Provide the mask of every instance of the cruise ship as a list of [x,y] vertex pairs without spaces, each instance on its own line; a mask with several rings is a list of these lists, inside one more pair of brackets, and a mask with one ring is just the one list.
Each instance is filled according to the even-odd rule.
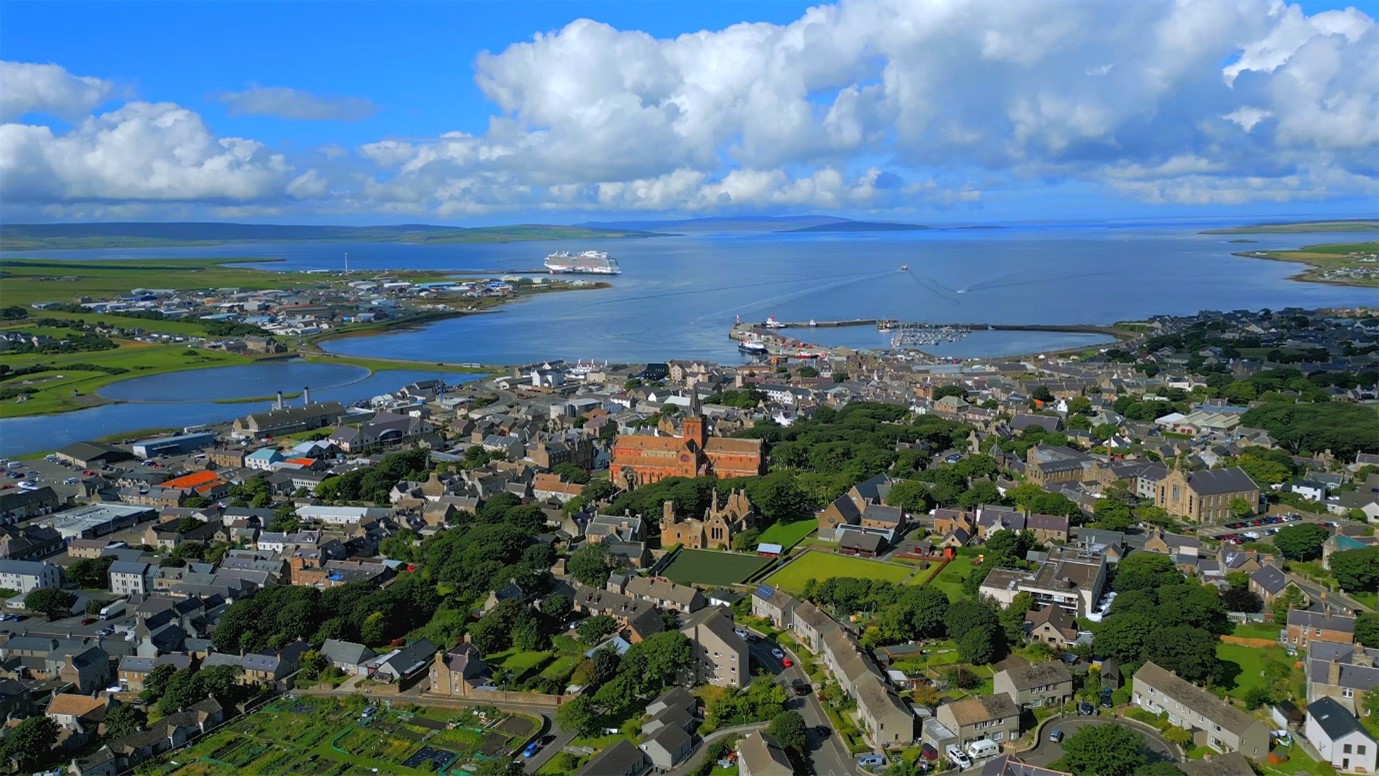
[[556,252],[547,256],[543,265],[552,273],[571,273],[616,275],[622,273],[618,263],[605,252],[589,250],[576,254],[565,251]]

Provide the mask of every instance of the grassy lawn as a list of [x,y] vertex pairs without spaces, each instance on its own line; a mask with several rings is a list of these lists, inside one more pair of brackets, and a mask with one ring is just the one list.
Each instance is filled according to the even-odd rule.
[[760,538],[761,543],[768,543],[781,544],[787,551],[817,529],[817,517],[808,519],[773,525],[763,532]]
[[1288,657],[1282,647],[1271,647],[1265,648],[1219,643],[1216,650],[1218,658],[1226,664],[1227,676],[1234,674],[1233,680],[1229,678],[1224,684],[1229,685],[1233,682],[1233,686],[1226,686],[1227,693],[1232,699],[1243,700],[1252,687],[1267,687],[1268,681],[1264,676],[1264,666],[1267,659],[1291,666],[1295,660]]
[[809,579],[826,579],[834,577],[846,577],[878,579],[897,583],[914,572],[913,568],[876,561],[828,553],[811,551],[804,554],[767,578],[765,583],[796,593],[801,592]]
[[556,659],[542,670],[541,676],[563,682],[567,680],[581,661],[583,656],[564,656]]
[[542,665],[551,660],[551,653],[543,650],[523,651],[514,648],[503,652],[496,653],[485,658],[490,665],[498,665],[518,675]]
[[1240,623],[1235,625],[1231,635],[1243,638],[1277,640],[1281,629],[1278,625],[1269,623]]
[[1287,763],[1273,764],[1266,759],[1261,760],[1256,763],[1261,772],[1267,776],[1298,776],[1304,774],[1315,776],[1334,776],[1336,770],[1327,763],[1319,762],[1311,758],[1301,746],[1279,747],[1274,751],[1285,754],[1288,758]]
[[771,563],[771,559],[750,555],[718,551],[696,550],[682,550],[662,573],[667,578],[681,584],[697,583],[715,585],[726,585],[740,582]]
[[968,561],[960,557],[946,565],[930,584],[934,587],[941,590],[949,597],[950,601],[956,601],[965,597],[962,586],[965,579],[976,568]]

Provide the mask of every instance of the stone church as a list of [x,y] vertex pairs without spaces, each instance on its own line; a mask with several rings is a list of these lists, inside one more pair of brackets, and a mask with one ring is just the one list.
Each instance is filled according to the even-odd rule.
[[753,508],[745,492],[735,489],[721,506],[716,490],[713,495],[712,502],[703,519],[690,518],[682,519],[675,514],[674,503],[668,500],[664,502],[661,524],[661,547],[670,547],[677,543],[688,549],[730,549],[733,538],[742,532],[755,527]]

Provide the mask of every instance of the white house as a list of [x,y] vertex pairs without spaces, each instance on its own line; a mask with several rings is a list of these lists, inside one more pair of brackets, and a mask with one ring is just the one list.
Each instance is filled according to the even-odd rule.
[[317,521],[322,523],[338,525],[350,525],[357,524],[369,518],[378,519],[389,515],[391,510],[380,508],[310,505],[298,507],[296,511],[298,517],[305,521]]
[[148,563],[136,561],[116,561],[109,567],[109,580],[111,592],[119,596],[146,595],[153,589],[153,581],[160,567]]
[[61,583],[61,572],[57,566],[37,561],[3,560],[0,564],[0,588],[16,590],[23,595],[40,588],[58,588]]
[[1316,749],[1323,760],[1329,763],[1341,773],[1375,773],[1379,766],[1379,745],[1360,724],[1353,715],[1332,698],[1325,697],[1308,704],[1304,732],[1310,744]]

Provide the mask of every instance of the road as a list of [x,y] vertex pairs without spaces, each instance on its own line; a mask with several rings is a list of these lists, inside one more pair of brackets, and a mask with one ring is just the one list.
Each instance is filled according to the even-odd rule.
[[1024,762],[1031,765],[1046,766],[1064,756],[1062,746],[1048,740],[1048,733],[1056,729],[1061,730],[1065,736],[1071,736],[1080,729],[1107,724],[1116,724],[1131,728],[1141,734],[1152,753],[1153,759],[1177,763],[1180,758],[1179,750],[1155,731],[1126,719],[1110,716],[1080,716],[1048,720],[1039,730],[1035,747],[1017,755]]
[[786,708],[800,713],[809,729],[810,760],[816,775],[821,776],[836,776],[859,773],[852,756],[842,744],[838,735],[834,733],[822,738],[815,732],[819,727],[832,728],[825,712],[812,688],[809,694],[802,697],[794,696],[792,688],[798,683],[809,684],[809,679],[801,667],[800,657],[789,650],[785,650],[795,665],[787,669],[771,653],[771,649],[780,647],[775,642],[764,638],[758,642],[749,644],[750,653],[753,661],[771,673],[780,677],[791,694]]

